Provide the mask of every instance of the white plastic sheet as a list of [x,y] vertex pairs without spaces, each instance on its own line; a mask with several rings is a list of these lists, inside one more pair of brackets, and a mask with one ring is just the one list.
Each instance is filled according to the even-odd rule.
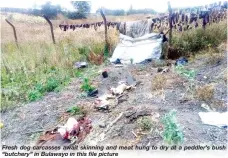
[[220,127],[224,127],[228,125],[228,112],[221,113],[215,112],[199,112],[199,115],[203,123],[206,124],[212,125]]
[[147,34],[141,37],[135,38],[131,38],[131,37],[120,34],[120,42],[117,46],[110,60],[110,62],[114,62],[118,59],[120,59],[121,63],[125,64],[134,63],[132,64],[140,63],[148,59],[159,59],[161,55],[162,49],[162,37],[160,34],[154,33],[150,33],[152,34]]

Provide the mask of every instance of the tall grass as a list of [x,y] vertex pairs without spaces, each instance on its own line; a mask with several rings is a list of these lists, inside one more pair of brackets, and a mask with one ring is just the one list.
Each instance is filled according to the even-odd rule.
[[[2,57],[1,64],[2,68],[1,73],[2,100],[1,105],[2,110],[11,107],[16,104],[20,102],[35,101],[41,98],[47,93],[53,91],[59,91],[61,88],[69,83],[72,77],[77,77],[78,71],[73,68],[74,63],[78,61],[84,61],[86,58],[86,54],[81,53],[79,46],[72,41],[66,39],[62,40],[55,45],[50,43],[40,42],[35,43],[31,42],[20,43],[19,49],[13,42],[2,44]],[[95,42],[85,46],[86,48],[90,47],[91,50],[98,54],[104,53],[104,42]]]
[[207,26],[205,30],[203,28],[199,28],[183,32],[184,33],[175,34],[173,38],[173,47],[179,50],[184,55],[191,53],[196,53],[201,50],[206,48],[211,47],[213,48],[218,46],[221,43],[227,40],[227,23],[225,20],[217,24],[213,24],[209,26]]
[[[54,26],[54,31],[57,43],[54,46],[52,43],[48,24],[42,19],[34,19],[35,17],[28,17],[25,14],[26,18],[15,16],[11,17],[11,22],[15,25],[17,32],[19,45],[18,49],[14,42],[12,29],[5,21],[1,21],[2,26],[1,57],[1,85],[2,89],[1,98],[1,106],[2,110],[12,106],[20,102],[34,101],[39,99],[48,92],[54,91],[58,91],[65,85],[69,83],[71,78],[78,76],[78,71],[73,68],[74,62],[85,60],[89,50],[91,50],[96,54],[104,53],[106,50],[104,42],[104,28],[102,27],[96,31],[92,28],[86,29],[77,29],[74,31],[70,30],[65,32],[60,30],[57,25],[57,24],[61,23],[53,21]],[[225,21],[208,27],[205,31],[200,28],[192,31],[185,32],[180,35],[174,36],[173,45],[185,52],[197,51],[206,47],[210,44],[214,46],[226,39],[227,31]],[[118,32],[114,29],[110,28],[108,31],[108,37],[113,51],[118,41]],[[27,22],[33,20],[33,22]],[[36,21],[42,21],[40,23]]]
[[[84,61],[89,52],[85,53],[79,49],[83,47],[90,51],[90,50],[97,54],[104,53],[105,44],[104,41],[104,28],[99,28],[96,32],[93,28],[85,29],[77,29],[74,31],[70,30],[65,32],[60,30],[56,21],[52,21],[54,26],[54,32],[57,43],[53,46],[51,39],[49,26],[45,20],[41,17],[37,17],[19,14],[2,15],[7,18],[15,25],[17,33],[19,45],[18,49],[14,42],[12,28],[2,19],[1,24],[2,24],[1,57],[1,86],[2,90],[1,97],[1,109],[3,110],[18,103],[38,100],[47,93],[53,91],[58,91],[70,82],[71,78],[78,76],[78,71],[72,67],[76,61]],[[108,29],[108,35],[109,41],[113,49],[118,41],[117,31],[114,29]]]

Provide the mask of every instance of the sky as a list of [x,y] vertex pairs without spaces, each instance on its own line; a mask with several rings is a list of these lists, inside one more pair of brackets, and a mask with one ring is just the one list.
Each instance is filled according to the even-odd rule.
[[[165,12],[167,9],[167,4],[168,0],[91,0],[92,4],[91,12],[94,13],[98,8],[103,7],[110,9],[122,9],[126,10],[130,8],[131,4],[133,7],[133,9],[138,9],[151,8],[159,12]],[[0,7],[4,7],[25,8],[32,8],[37,5],[38,6],[45,3],[47,0],[7,0],[3,1],[3,0],[0,3]],[[225,1],[223,0],[170,0],[171,6],[174,7],[186,7],[197,6],[214,3],[214,2]],[[52,2],[52,4],[60,4],[61,6],[70,10],[74,10],[71,4],[69,2],[73,0],[48,0]]]

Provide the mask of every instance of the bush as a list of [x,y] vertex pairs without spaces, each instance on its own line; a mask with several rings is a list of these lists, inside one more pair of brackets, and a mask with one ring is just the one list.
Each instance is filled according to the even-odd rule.
[[81,89],[86,92],[88,93],[89,92],[93,91],[95,88],[91,86],[91,83],[90,83],[88,78],[84,78],[83,83],[81,86]]
[[208,47],[208,46],[215,47],[216,47],[227,39],[227,24],[224,20],[224,22],[220,22],[219,24],[212,24],[211,26],[207,26],[205,30],[203,28],[199,28],[183,32],[183,33],[174,35],[172,41],[173,47],[181,51],[185,55],[190,52],[197,52]]
[[196,75],[196,71],[194,70],[187,70],[184,66],[180,65],[179,65],[175,67],[176,72],[181,75],[185,77],[190,80],[191,80],[195,79]]
[[55,90],[60,84],[60,83],[57,79],[53,78],[49,78],[47,81],[46,86],[45,88],[47,92],[50,92]]
[[36,90],[29,91],[28,96],[29,101],[35,101],[39,99],[43,96],[42,93],[41,94],[38,90],[34,89]]
[[163,74],[157,74],[152,80],[152,90],[158,90],[163,89],[166,85],[167,80]]
[[184,139],[184,135],[182,131],[177,123],[176,118],[176,112],[177,111],[173,110],[171,111],[163,117],[161,121],[162,121],[164,130],[163,130],[162,134],[163,140],[169,144],[177,144],[182,143]]
[[138,120],[139,127],[144,131],[148,131],[151,130],[152,126],[153,126],[151,118],[147,116],[145,116],[141,118]]
[[65,112],[71,113],[71,115],[78,115],[82,114],[82,112],[81,108],[77,106],[74,106],[70,108]]
[[214,93],[214,89],[213,85],[204,85],[204,86],[197,88],[196,92],[196,96],[199,100],[206,101],[211,100],[213,97]]

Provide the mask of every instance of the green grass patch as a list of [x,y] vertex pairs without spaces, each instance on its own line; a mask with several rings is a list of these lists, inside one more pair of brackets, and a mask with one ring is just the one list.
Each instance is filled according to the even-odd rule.
[[173,47],[179,50],[184,54],[182,55],[189,55],[189,53],[196,53],[200,51],[209,47],[216,47],[223,42],[227,40],[227,25],[226,21],[223,21],[218,24],[213,24],[209,26],[208,25],[204,31],[204,29],[200,27],[196,29],[186,31],[182,33],[180,33],[174,34],[172,41]]
[[169,144],[179,144],[183,142],[184,140],[184,135],[178,123],[177,124],[176,116],[176,112],[177,111],[173,110],[163,116],[161,120],[161,121],[163,125],[163,129],[162,136],[164,141]]

